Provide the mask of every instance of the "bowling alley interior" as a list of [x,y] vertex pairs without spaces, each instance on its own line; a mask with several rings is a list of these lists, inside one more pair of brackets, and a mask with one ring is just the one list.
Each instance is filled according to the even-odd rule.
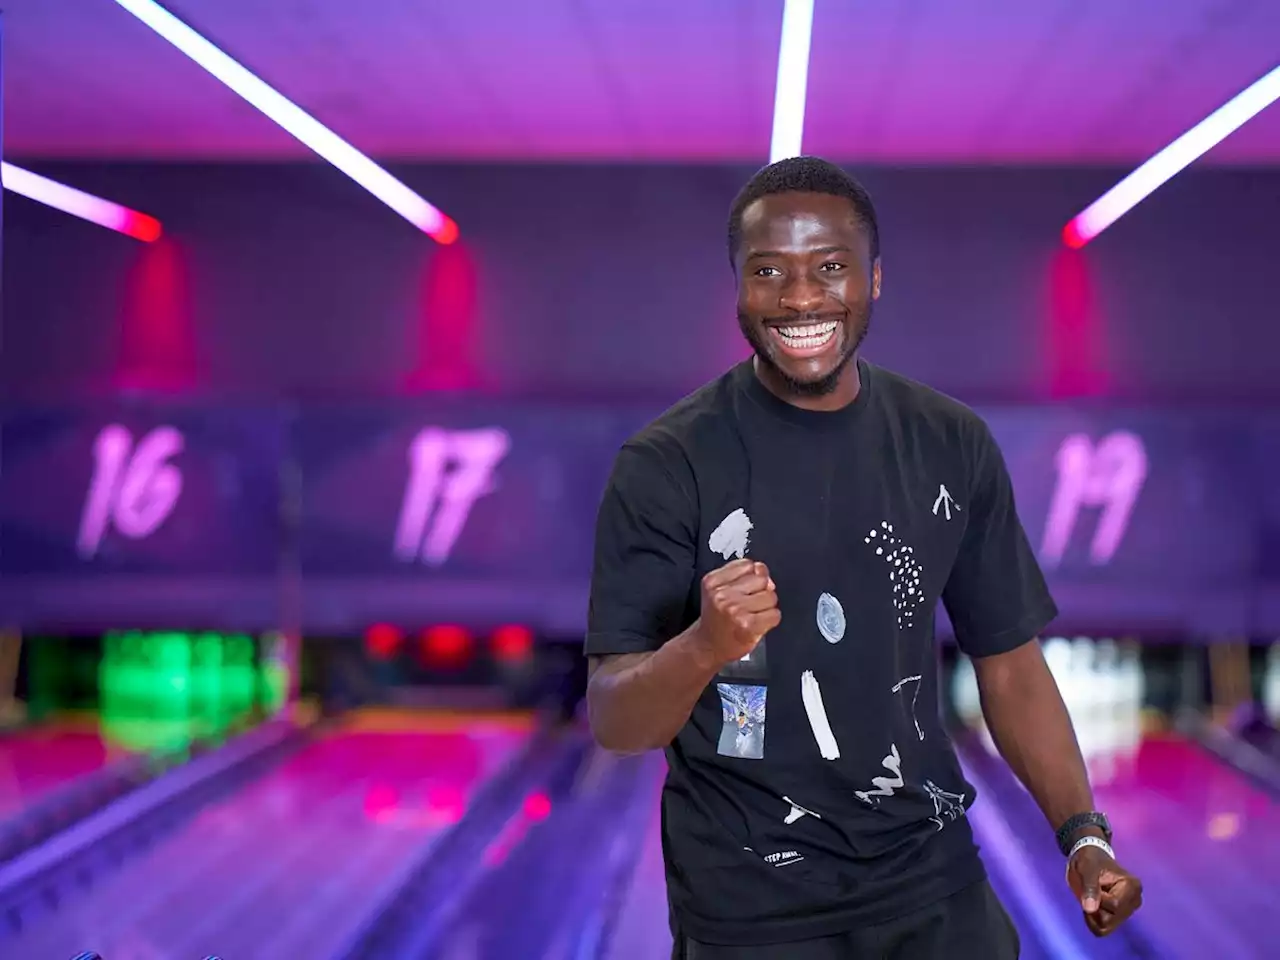
[[[884,282],[858,355],[968,405],[986,423],[1004,461],[1023,531],[1059,611],[1037,642],[1065,705],[1118,861],[1143,880],[1143,907],[1103,939],[1085,924],[1051,825],[995,746],[973,660],[960,649],[940,591],[933,620],[936,673],[918,677],[916,716],[949,737],[966,784],[957,802],[1026,960],[1262,960],[1279,956],[1280,834],[1280,291],[1280,5],[1273,1],[862,3],[839,0],[500,0],[485,5],[177,0],[9,0],[0,14],[0,265],[0,960],[663,960],[676,957],[661,806],[671,753],[606,750],[592,734],[587,653],[601,501],[623,444],[667,409],[752,356],[734,314],[739,278],[726,262],[726,222],[737,192],[766,164],[815,155],[858,177],[876,204]],[[967,494],[949,479],[911,524],[969,522]],[[840,612],[841,654],[856,674],[861,624]],[[778,596],[821,646],[810,603]]]

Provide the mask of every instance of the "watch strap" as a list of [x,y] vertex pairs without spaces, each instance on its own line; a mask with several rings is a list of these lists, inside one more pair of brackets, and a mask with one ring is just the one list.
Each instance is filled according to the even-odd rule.
[[1056,839],[1061,852],[1065,856],[1069,855],[1078,832],[1083,829],[1090,828],[1095,828],[1103,832],[1103,839],[1109,843],[1113,837],[1109,822],[1105,815],[1099,812],[1092,811],[1074,815],[1061,825],[1056,832]]

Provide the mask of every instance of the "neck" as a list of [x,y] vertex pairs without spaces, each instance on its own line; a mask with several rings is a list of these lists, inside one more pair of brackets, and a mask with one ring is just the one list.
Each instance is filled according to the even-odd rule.
[[768,364],[762,364],[758,356],[753,358],[753,370],[758,380],[773,394],[784,401],[801,409],[828,412],[838,410],[854,402],[861,388],[857,354],[855,353],[844,366],[840,372],[835,388],[829,392],[821,395],[811,395],[798,392]]

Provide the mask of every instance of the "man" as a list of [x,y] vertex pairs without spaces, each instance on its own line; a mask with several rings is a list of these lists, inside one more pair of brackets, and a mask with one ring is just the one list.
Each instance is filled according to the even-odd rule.
[[[860,958],[1002,960],[1018,956],[1018,936],[986,881],[964,811],[974,800],[939,720],[932,613],[939,598],[946,604],[960,648],[974,659],[987,724],[1000,751],[1042,808],[1068,858],[1068,880],[1094,933],[1109,934],[1140,905],[1141,884],[1113,860],[1106,817],[1093,811],[1092,792],[1068,716],[1035,637],[1058,613],[1018,519],[1004,461],[985,424],[967,407],[858,357],[882,283],[877,218],[869,196],[853,178],[823,160],[801,157],[766,166],[745,187],[730,210],[729,251],[737,278],[739,324],[755,356],[679,403],[623,445],[599,512],[586,651],[592,660],[588,699],[593,734],[604,748],[629,753],[665,747],[670,769],[663,796],[663,838],[677,955],[697,960]],[[739,737],[736,717],[750,717],[750,736]]]

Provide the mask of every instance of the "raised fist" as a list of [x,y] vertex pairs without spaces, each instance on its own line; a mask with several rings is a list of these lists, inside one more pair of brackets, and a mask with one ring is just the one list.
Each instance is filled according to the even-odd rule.
[[768,632],[779,625],[781,618],[775,586],[764,563],[737,558],[703,577],[699,634],[717,663],[723,665],[740,660],[752,651]]

